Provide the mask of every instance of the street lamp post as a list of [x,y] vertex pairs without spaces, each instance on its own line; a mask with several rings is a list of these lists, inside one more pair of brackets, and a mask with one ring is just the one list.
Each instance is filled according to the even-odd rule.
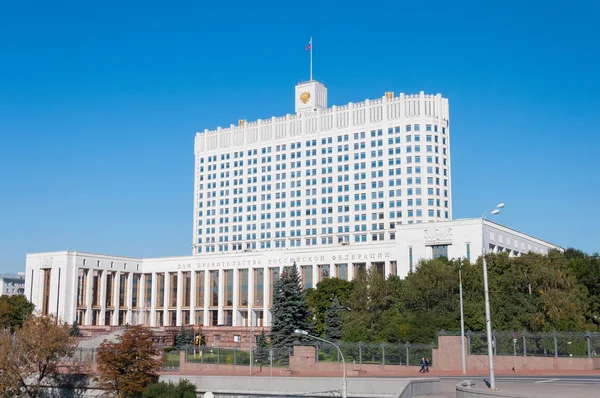
[[492,340],[492,333],[491,320],[489,296],[489,291],[485,243],[484,222],[487,215],[490,214],[497,215],[504,206],[504,203],[500,203],[490,213],[490,210],[486,211],[482,216],[481,220],[482,226],[482,255],[483,269],[484,287],[485,309],[486,324],[487,338],[490,380],[490,390],[496,390],[495,384],[494,367]]
[[342,352],[338,346],[332,342],[313,335],[310,335],[308,331],[303,330],[299,329],[294,330],[294,334],[308,337],[330,344],[334,346],[338,351],[342,360],[343,366],[342,392],[342,398],[347,398],[347,388],[346,373],[346,369],[344,357]]

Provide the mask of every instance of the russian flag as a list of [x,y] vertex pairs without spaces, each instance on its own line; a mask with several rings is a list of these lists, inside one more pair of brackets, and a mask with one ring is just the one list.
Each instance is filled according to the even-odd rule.
[[306,48],[306,51],[309,51],[311,49],[312,45],[312,37],[311,37],[309,42]]

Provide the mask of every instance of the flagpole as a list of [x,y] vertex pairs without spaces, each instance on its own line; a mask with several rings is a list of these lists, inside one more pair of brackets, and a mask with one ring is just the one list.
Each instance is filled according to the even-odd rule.
[[312,55],[313,49],[312,38],[311,36],[310,43],[311,43],[310,48],[310,81],[312,81],[313,80],[312,75]]

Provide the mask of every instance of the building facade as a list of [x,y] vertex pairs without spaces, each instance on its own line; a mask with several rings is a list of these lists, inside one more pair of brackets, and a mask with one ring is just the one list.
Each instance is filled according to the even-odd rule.
[[25,279],[25,274],[21,272],[16,274],[6,274],[0,275],[0,295],[5,295],[9,296],[14,295],[24,295]]
[[314,287],[321,280],[334,277],[351,281],[359,270],[373,269],[387,276],[396,275],[403,277],[415,270],[420,260],[440,257],[465,258],[474,261],[482,254],[482,241],[487,252],[505,252],[514,257],[530,251],[543,254],[557,246],[489,221],[478,219],[463,219],[450,221],[401,225],[396,228],[397,239],[381,242],[340,244],[322,247],[293,248],[235,253],[214,253],[177,257],[144,259],[103,255],[68,251],[27,255],[27,274],[26,295],[42,313],[56,313],[69,324],[75,319],[82,325],[111,325],[142,324],[153,327],[189,325],[206,326],[270,326],[274,284],[284,267],[296,264],[300,272],[304,289]]
[[452,219],[450,140],[448,101],[440,95],[400,95],[396,98],[391,91],[378,99],[327,108],[327,90],[320,82],[312,81],[296,86],[296,114],[248,123],[242,120],[235,126],[197,133],[195,143],[194,254],[242,252],[246,250],[262,250],[330,246],[342,243],[365,243],[394,241],[396,225],[448,220]]
[[181,257],[157,258],[132,258],[70,251],[27,254],[25,294],[43,314],[54,313],[69,324],[75,320],[82,325],[111,325],[142,324],[153,327],[189,325],[206,326],[270,326],[274,284],[285,267],[298,265],[304,288],[311,288],[326,277],[352,280],[359,270],[371,269],[382,274],[404,277],[415,269],[419,260],[439,257],[476,259],[484,248],[490,252],[506,252],[513,257],[529,251],[544,253],[556,246],[492,222],[479,219],[452,220],[452,208],[448,101],[439,95],[407,95],[388,92],[380,99],[327,108],[327,89],[320,83],[312,80],[295,87],[296,114],[248,123],[242,120],[235,126],[195,134],[195,177],[192,255]]

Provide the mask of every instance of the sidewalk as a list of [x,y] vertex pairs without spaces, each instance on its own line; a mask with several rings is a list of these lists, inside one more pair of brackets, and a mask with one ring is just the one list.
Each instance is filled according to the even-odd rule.
[[[474,372],[463,375],[462,372],[448,371],[437,371],[431,367],[429,373],[419,373],[417,367],[412,368],[402,369],[393,372],[371,371],[355,376],[348,375],[347,377],[408,377],[412,378],[441,377],[461,377],[466,380],[471,377],[484,376],[490,374],[486,371]],[[495,374],[499,376],[596,376],[600,377],[600,370],[592,371],[585,371],[565,370],[561,371],[545,370],[523,370],[516,373],[511,371],[496,371]],[[340,377],[343,372],[339,371],[332,372],[328,371],[311,372],[309,371],[293,371],[291,375],[288,368],[273,367],[272,376],[323,377]],[[186,372],[186,374],[246,376],[250,375],[249,366],[239,366],[225,372],[216,370],[214,371],[205,371],[194,373]],[[271,372],[269,367],[263,367],[261,372],[260,367],[254,367],[252,376],[271,376]],[[179,372],[162,372],[159,374],[172,375],[183,374]]]

